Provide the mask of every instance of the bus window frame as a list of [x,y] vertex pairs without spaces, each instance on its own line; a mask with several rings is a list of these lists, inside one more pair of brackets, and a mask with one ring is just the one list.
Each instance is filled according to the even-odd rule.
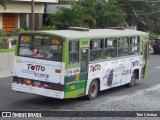
[[[89,61],[92,62],[96,61],[100,61],[104,59],[104,38],[90,38],[89,45],[90,43],[89,48]],[[97,50],[101,50],[101,58],[99,59],[91,60],[91,51],[99,51]],[[94,49],[92,48],[91,50],[91,42],[94,41],[99,41],[100,39],[100,44],[101,48],[100,46],[101,49]],[[93,47],[93,46],[92,45],[92,47]]]
[[[130,36],[129,39],[129,53],[130,57],[132,55],[140,55],[141,53],[140,54],[141,45],[142,40],[141,42],[140,37],[140,36],[136,35],[138,36]],[[137,54],[130,54],[131,52],[131,47],[135,46],[133,47],[137,46],[138,47],[138,51]],[[134,38],[132,37],[137,37],[138,38],[138,42],[139,44],[135,45],[137,44],[131,45],[131,38]]]
[[[70,40],[69,40],[67,45],[68,49],[68,66],[72,66],[71,67],[80,65],[80,39],[72,39]],[[69,59],[70,49],[69,51],[70,47],[69,49],[69,43],[73,41],[77,41],[78,43],[78,62],[74,64],[70,64],[70,59],[69,61],[70,57]]]
[[[19,54],[21,41],[21,37],[24,36],[28,36],[32,37],[30,38],[33,39],[33,37],[37,35],[38,36],[39,35],[40,36],[44,36],[45,37],[46,36],[50,38],[51,39],[53,39],[53,37],[59,38],[57,39],[60,40],[61,44],[61,48],[62,46],[61,51],[62,51],[61,56],[61,60],[60,61],[56,61],[57,62],[62,62],[63,58],[63,51],[64,47],[63,49],[64,42],[64,38],[56,35],[47,34],[43,33],[20,33],[18,36],[18,40],[19,42],[18,43],[17,56],[24,57],[32,58],[37,59],[43,60],[54,61],[56,60],[54,60],[41,58],[28,56],[21,55]],[[34,46],[34,42],[32,39],[31,42],[32,46]]]
[[[118,46],[117,48],[118,42],[117,44],[118,38],[116,37],[108,37],[104,38],[104,58],[107,59],[114,59],[118,57]],[[105,53],[107,49],[109,49],[110,48],[114,48],[115,49],[116,47],[116,55],[117,56],[113,57],[106,58],[106,54]],[[111,39],[116,41],[116,46],[112,45],[115,47],[110,47],[106,46],[106,43],[107,39]]]
[[[118,59],[120,57],[123,57],[130,56],[129,51],[129,47],[130,45],[129,44],[130,36],[121,36],[119,37],[118,35],[117,40],[117,55]],[[120,56],[119,51],[119,47],[120,49],[119,45],[119,41],[123,39],[124,42],[124,38],[127,38],[128,42],[128,51],[127,55],[122,54],[121,56]],[[124,43],[122,47],[126,48],[126,44],[125,46]],[[122,50],[122,52],[123,52],[123,51]]]

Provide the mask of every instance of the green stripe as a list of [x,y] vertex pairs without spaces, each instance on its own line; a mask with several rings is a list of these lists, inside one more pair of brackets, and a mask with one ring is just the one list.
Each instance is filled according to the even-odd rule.
[[85,90],[83,87],[82,89],[80,89],[70,92],[65,93],[64,98],[77,98],[78,96],[83,94]]
[[87,87],[86,86],[86,80],[82,81],[80,81],[79,84],[79,89]]
[[66,84],[65,93],[65,98],[76,98],[77,96],[84,95],[85,94],[86,80],[82,80],[84,81],[80,81],[69,83]]
[[[65,92],[67,92],[74,91],[78,89],[78,82],[74,82],[74,83],[67,84],[66,87]],[[71,89],[72,86],[74,86],[74,89]]]
[[[65,79],[65,83],[69,83],[72,82],[77,81],[75,76],[66,76]],[[80,80],[78,81],[85,80],[87,79],[87,75],[89,74],[85,73],[81,73],[80,76]]]
[[75,78],[75,76],[69,76],[65,77],[65,82],[67,83],[71,82],[76,81]]
[[87,79],[87,75],[89,74],[85,73],[81,73],[80,76],[80,80],[86,80]]

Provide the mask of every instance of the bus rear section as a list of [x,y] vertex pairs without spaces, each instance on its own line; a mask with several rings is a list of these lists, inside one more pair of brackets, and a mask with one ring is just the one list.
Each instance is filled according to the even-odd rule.
[[21,34],[19,37],[19,44],[17,50],[17,56],[15,56],[13,78],[12,89],[16,91],[21,92],[35,94],[54,98],[58,98],[63,99],[64,97],[64,77],[65,65],[62,61],[62,45],[63,41],[62,38],[54,36],[39,34]]

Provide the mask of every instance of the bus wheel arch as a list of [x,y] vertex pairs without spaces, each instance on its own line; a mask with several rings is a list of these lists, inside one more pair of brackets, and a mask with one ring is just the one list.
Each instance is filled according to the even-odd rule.
[[135,75],[136,79],[140,79],[139,78],[140,73],[139,75],[139,69],[136,69],[132,72],[136,74]]
[[87,99],[88,98],[90,100],[91,100],[97,97],[98,93],[100,89],[100,80],[98,77],[97,79],[93,79],[90,84],[88,91]]
[[130,83],[128,83],[128,87],[133,87],[134,86],[137,79],[139,79],[139,69],[135,69],[132,74]]

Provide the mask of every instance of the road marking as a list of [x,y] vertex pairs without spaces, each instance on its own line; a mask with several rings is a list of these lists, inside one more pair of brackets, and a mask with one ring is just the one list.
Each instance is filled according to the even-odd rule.
[[154,67],[158,69],[159,67],[160,69],[160,66],[156,67]]

